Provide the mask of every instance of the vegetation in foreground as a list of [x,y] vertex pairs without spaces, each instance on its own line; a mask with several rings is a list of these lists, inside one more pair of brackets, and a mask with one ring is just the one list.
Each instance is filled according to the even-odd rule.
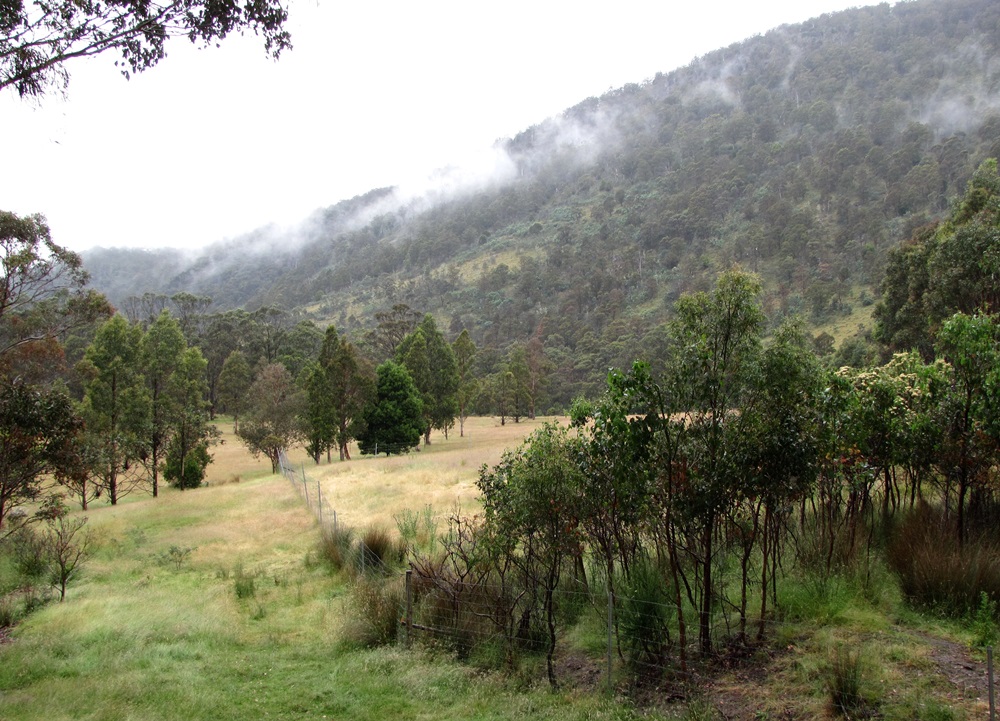
[[[553,692],[545,679],[545,653],[525,653],[512,668],[490,654],[461,655],[452,645],[421,635],[406,649],[397,623],[400,609],[395,607],[389,632],[372,638],[369,623],[382,579],[401,588],[400,568],[387,575],[359,575],[349,562],[336,571],[319,544],[323,536],[292,484],[225,444],[229,458],[208,487],[186,492],[166,488],[159,499],[139,498],[89,511],[95,542],[93,555],[63,603],[45,603],[14,629],[0,649],[0,705],[4,718],[244,718],[248,717],[381,719],[390,716],[472,719],[561,718],[726,718],[833,717],[831,689],[834,683],[852,683],[851,669],[864,696],[885,719],[981,718],[984,706],[974,673],[962,669],[982,663],[967,647],[975,640],[975,627],[920,615],[905,604],[895,578],[880,564],[824,578],[806,575],[785,586],[780,603],[785,612],[771,642],[746,658],[722,653],[683,683],[642,683],[616,658],[613,696],[604,691],[602,609],[585,608],[565,630],[554,663],[560,686]],[[454,471],[455,457],[487,454],[499,458],[512,430],[487,419],[471,419],[467,438],[453,437],[419,457],[367,458],[345,465],[364,469],[354,480],[359,494],[383,487],[381,466],[392,466],[393,488],[409,499],[431,490],[428,475],[446,480]],[[394,494],[377,491],[383,515],[398,519],[387,548],[406,535],[413,547],[427,549],[436,537],[447,536],[449,508],[415,505],[410,512],[393,511]],[[368,525],[358,518],[352,541],[368,535]],[[844,658],[846,672],[837,675],[838,648],[852,650]],[[477,467],[466,465],[467,483],[472,485]],[[484,441],[495,429],[498,438],[490,449]]]

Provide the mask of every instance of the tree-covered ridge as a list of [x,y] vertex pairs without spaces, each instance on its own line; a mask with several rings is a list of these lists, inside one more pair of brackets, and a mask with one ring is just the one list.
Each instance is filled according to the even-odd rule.
[[[392,204],[392,190],[378,190],[318,213],[296,238],[277,238],[267,229],[242,245],[271,247],[267,254],[232,253],[232,245],[212,249],[182,273],[167,273],[155,291],[207,293],[224,307],[271,304],[307,309],[312,318],[350,332],[371,327],[375,313],[401,302],[435,315],[453,338],[464,327],[478,346],[500,357],[515,343],[538,338],[562,388],[550,387],[547,408],[599,387],[606,367],[623,367],[661,342],[658,328],[681,293],[710,289],[718,273],[737,263],[760,274],[764,285],[763,304],[773,322],[797,312],[818,323],[873,301],[887,249],[945,212],[982,160],[1000,154],[997,47],[1000,8],[987,0],[928,0],[852,10],[781,28],[712,53],[683,68],[585,101],[501,144],[514,167],[512,180],[431,207]],[[87,256],[98,287],[102,287],[101,253]]]

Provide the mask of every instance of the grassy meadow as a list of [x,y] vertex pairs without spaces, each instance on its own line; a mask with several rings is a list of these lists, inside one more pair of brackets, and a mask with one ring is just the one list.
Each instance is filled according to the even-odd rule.
[[[207,487],[181,492],[167,487],[158,499],[133,493],[115,507],[97,504],[87,513],[97,549],[62,603],[50,602],[14,628],[8,641],[0,645],[0,719],[65,719],[122,720],[191,719],[347,719],[432,718],[436,719],[629,718],[631,711],[597,696],[551,693],[544,687],[519,687],[427,651],[406,651],[402,648],[360,649],[344,640],[343,627],[350,622],[347,581],[332,575],[314,556],[319,528],[290,482],[270,474],[269,462],[248,456],[223,423],[225,443],[216,447]],[[465,439],[435,437],[430,449],[401,458],[367,458],[305,469],[314,479],[319,477],[348,522],[394,524],[392,517],[400,509],[440,503],[443,514],[458,501],[467,506],[474,501],[474,482],[479,465],[497,460],[507,445],[515,445],[538,421],[501,427],[488,418],[469,423]]]
[[[571,670],[588,664],[581,649],[600,646],[600,626],[572,630],[563,664],[568,682],[554,693],[538,671],[503,673],[454,659],[449,652],[420,646],[366,649],[351,641],[354,618],[349,578],[331,572],[318,556],[319,527],[292,483],[270,473],[269,461],[252,459],[222,422],[224,443],[216,447],[205,488],[181,492],[167,487],[158,499],[135,493],[115,507],[98,504],[87,513],[96,544],[80,578],[71,583],[65,603],[48,602],[12,629],[11,638],[0,644],[0,720],[319,719],[428,719],[835,718],[827,692],[832,653],[843,648],[858,650],[863,692],[879,699],[879,717],[905,719],[982,719],[986,706],[977,674],[981,659],[968,651],[961,626],[933,621],[906,610],[888,576],[865,595],[848,581],[830,581],[826,585],[786,584],[786,618],[774,635],[778,641],[749,667],[722,668],[700,682],[696,692],[669,699],[657,691],[618,684],[615,698],[604,692],[601,680],[575,684]],[[395,533],[395,516],[430,508],[443,532],[447,515],[456,508],[474,509],[478,468],[498,461],[504,449],[516,446],[543,419],[501,426],[495,418],[469,420],[464,437],[433,435],[431,446],[405,456],[371,458],[354,452],[354,461],[315,464],[299,449],[289,456],[321,490],[342,524],[356,528],[381,527]]]

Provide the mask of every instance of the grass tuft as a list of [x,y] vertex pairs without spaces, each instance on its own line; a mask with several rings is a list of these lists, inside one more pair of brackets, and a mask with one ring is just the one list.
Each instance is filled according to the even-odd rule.
[[888,562],[899,578],[903,594],[916,605],[956,617],[969,617],[976,613],[980,607],[984,593],[988,602],[997,603],[1000,599],[1000,545],[995,538],[981,536],[969,538],[960,548],[954,531],[940,510],[924,505],[901,520],[888,546]]
[[874,713],[874,705],[865,694],[863,686],[864,665],[861,651],[851,650],[838,646],[831,660],[827,673],[827,687],[833,709],[839,714],[849,719],[872,717]]

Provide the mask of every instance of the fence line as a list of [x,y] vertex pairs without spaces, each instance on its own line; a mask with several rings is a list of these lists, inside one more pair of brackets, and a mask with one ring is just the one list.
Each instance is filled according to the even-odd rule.
[[[595,593],[589,590],[560,588],[553,593],[563,614],[565,606],[589,606],[598,613],[606,627],[606,643],[603,673],[607,690],[613,692],[616,673],[629,666],[634,670],[660,675],[678,669],[681,650],[676,632],[675,604],[630,597],[620,592]],[[406,644],[412,644],[416,631],[460,645],[474,645],[500,642],[527,646],[539,643],[538,630],[525,626],[510,634],[511,628],[501,628],[500,611],[511,614],[523,609],[520,598],[503,598],[511,592],[498,585],[427,579],[430,588],[420,590],[423,595],[444,594],[438,598],[451,603],[443,609],[422,609],[412,570],[405,571],[405,589],[399,616]],[[310,479],[303,464],[296,468],[283,452],[279,456],[280,471],[304,500],[324,532],[339,533],[337,512],[330,504],[319,481]],[[739,616],[727,608],[713,622],[712,647],[717,650],[727,643],[738,641]],[[698,648],[698,617],[692,612],[688,618],[687,643],[683,650],[687,658],[692,660],[729,659],[728,653],[718,651],[704,655]],[[745,639],[753,639],[761,623],[771,635],[783,629],[793,629],[794,625],[772,618],[759,619],[747,614]],[[364,575],[370,566],[384,575],[392,571],[382,560],[368,550],[363,540],[358,538],[360,570]],[[993,647],[988,647],[985,673],[990,721],[996,721]],[[871,701],[844,688],[837,702],[856,709]],[[627,647],[630,640],[648,642],[654,648],[646,654]],[[536,598],[528,613],[539,611]],[[838,675],[841,670],[849,676],[851,668],[832,671]],[[655,638],[656,634],[666,631],[666,638]],[[431,615],[430,619],[417,619],[420,614]],[[629,624],[632,630],[623,632],[623,624]],[[450,615],[454,625],[447,625]]]
[[[300,464],[296,469],[282,450],[279,454],[279,466],[281,474],[289,481],[304,500],[307,506],[316,518],[323,533],[330,533],[335,537],[341,532],[337,510],[330,505],[328,497],[323,494],[321,481],[311,479],[305,471],[305,464]],[[387,574],[393,570],[367,546],[363,537],[357,539],[359,569],[364,574],[369,567],[377,569],[380,573]]]
[[[602,654],[591,658],[607,690],[613,694],[615,681],[629,672],[642,676],[684,675],[680,662],[682,650],[692,669],[706,662],[737,661],[756,645],[756,633],[763,622],[766,637],[801,631],[802,624],[767,617],[763,621],[748,614],[743,638],[739,635],[740,617],[721,614],[713,620],[712,651],[706,654],[700,650],[697,614],[688,615],[686,645],[681,649],[677,631],[674,605],[630,597],[620,592],[559,589],[553,593],[559,606],[577,608],[576,612],[559,611],[564,627],[576,624],[589,607],[595,632],[602,623],[606,641]],[[467,649],[497,643],[538,650],[548,646],[548,638],[540,639],[540,629],[509,624],[522,610],[511,591],[498,585],[440,581],[416,576],[411,568],[405,572],[405,588],[399,611],[400,627],[409,646],[419,635]],[[878,702],[856,688],[873,685],[863,681],[865,649],[835,646],[830,649],[828,688],[834,703],[851,715]],[[982,681],[962,689],[964,694],[974,689],[978,698],[988,695],[991,721],[996,721],[993,649],[989,646]],[[536,598],[534,622],[544,623]],[[556,647],[566,641],[563,635]]]

